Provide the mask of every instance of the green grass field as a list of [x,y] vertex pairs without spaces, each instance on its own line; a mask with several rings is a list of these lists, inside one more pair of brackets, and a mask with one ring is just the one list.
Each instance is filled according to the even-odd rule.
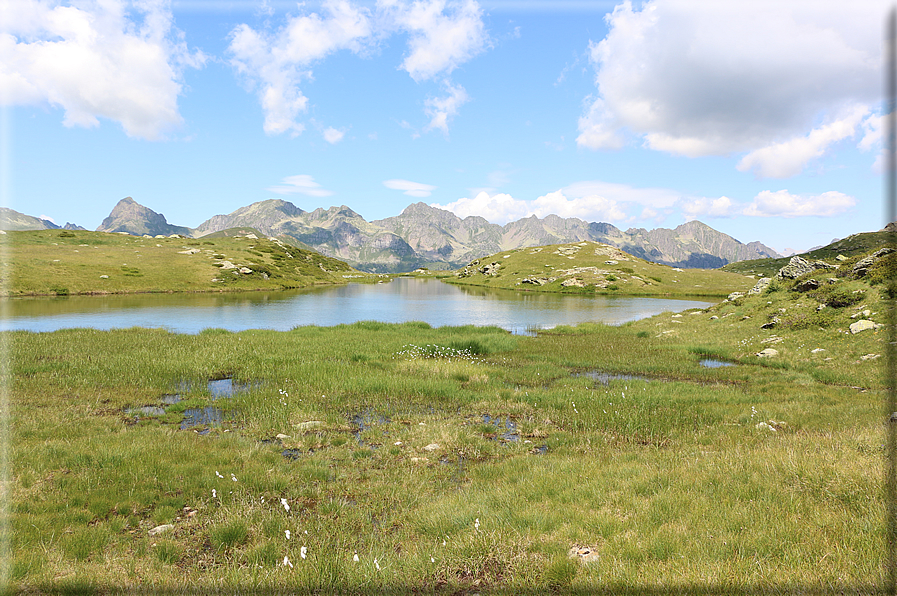
[[[872,271],[865,280],[843,275],[819,290],[798,293],[789,282],[703,310],[661,315],[618,327],[588,324],[518,338],[496,328],[431,328],[425,324],[360,323],[332,328],[302,327],[289,332],[208,330],[193,336],[143,329],[5,333],[11,356],[11,547],[10,590],[32,593],[150,592],[493,593],[871,593],[884,581],[884,328],[851,333],[848,326],[861,319],[884,323],[884,287]],[[186,408],[218,407],[224,422],[179,429]],[[231,398],[212,398],[207,381],[231,377],[247,389]],[[700,365],[708,357],[735,365],[716,369]],[[769,346],[779,352],[770,358],[755,355]],[[668,269],[666,282],[687,276]],[[165,410],[135,415],[144,405]],[[173,527],[152,536],[151,530],[167,523]]]
[[415,275],[436,277],[449,283],[524,291],[559,292],[585,294],[654,296],[691,296],[724,297],[734,291],[745,291],[755,283],[754,276],[717,270],[691,269],[685,270],[643,260],[610,246],[591,241],[509,250],[476,260],[459,271],[452,272],[438,271],[429,272],[417,271]]
[[248,228],[245,234],[194,239],[186,238],[152,238],[100,232],[53,230],[7,232],[1,238],[12,273],[4,291],[7,296],[94,294],[140,292],[204,292],[289,289],[314,285],[364,281],[371,276],[353,270],[343,262],[315,252],[264,238],[248,236],[254,231]]

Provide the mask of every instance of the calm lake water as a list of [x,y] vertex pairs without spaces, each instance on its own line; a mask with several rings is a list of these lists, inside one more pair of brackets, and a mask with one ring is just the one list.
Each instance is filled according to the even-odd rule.
[[330,326],[366,320],[386,322],[424,321],[435,327],[449,325],[495,325],[516,333],[525,333],[529,330],[592,321],[615,325],[669,311],[708,306],[710,302],[691,300],[621,297],[592,297],[531,292],[499,291],[481,288],[453,286],[436,280],[398,278],[386,284],[356,284],[299,291],[189,294],[160,294],[8,299],[0,301],[0,327],[6,330],[51,331],[66,328],[87,327],[101,329],[140,327],[162,327],[174,332],[195,333],[207,328],[220,328],[236,331],[251,329],[287,330],[304,325]]

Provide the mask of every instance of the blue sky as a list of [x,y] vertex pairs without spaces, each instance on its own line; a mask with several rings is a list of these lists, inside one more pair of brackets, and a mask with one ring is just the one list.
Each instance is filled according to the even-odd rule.
[[486,0],[335,0],[323,2],[143,0],[13,0],[0,6],[0,101],[4,107],[2,203],[21,212],[95,229],[120,198],[130,196],[176,224],[194,227],[209,217],[269,198],[287,199],[305,210],[345,204],[369,220],[397,215],[410,203],[420,201],[502,224],[529,215],[558,215],[612,223],[621,229],[671,227],[696,218],[744,242],[758,240],[778,250],[805,249],[854,233],[884,226],[880,164],[881,42],[886,3],[733,1],[721,3],[672,0],[641,2]]

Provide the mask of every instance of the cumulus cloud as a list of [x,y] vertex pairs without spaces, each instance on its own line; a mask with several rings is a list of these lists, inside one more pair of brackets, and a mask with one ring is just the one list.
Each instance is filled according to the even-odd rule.
[[810,216],[831,217],[845,212],[855,206],[857,200],[853,197],[836,191],[831,191],[816,195],[794,195],[785,190],[779,191],[763,191],[757,194],[752,203],[743,210],[744,215],[764,217],[784,217],[788,218]]
[[297,121],[298,115],[306,110],[308,101],[298,85],[312,76],[311,66],[333,52],[347,50],[357,53],[361,52],[372,33],[371,13],[365,8],[356,7],[346,0],[329,0],[322,5],[324,16],[316,13],[288,17],[285,25],[275,33],[259,32],[242,23],[231,32],[228,50],[232,56],[231,63],[241,75],[245,76],[249,84],[257,88],[265,118],[264,131],[271,135],[289,132],[300,134],[305,126]]
[[401,179],[391,179],[383,182],[384,186],[391,189],[404,191],[404,195],[420,198],[428,197],[436,187],[435,186],[419,183]]
[[729,217],[738,214],[743,207],[733,201],[729,197],[724,196],[714,199],[703,197],[689,198],[680,200],[677,204],[684,216],[686,220],[692,220],[704,217]]
[[[591,149],[619,147],[627,136],[639,139],[649,148],[684,156],[718,155],[776,147],[780,156],[793,149],[789,167],[770,168],[759,153],[748,161],[758,173],[786,174],[820,153],[839,133],[834,120],[853,106],[869,107],[877,104],[880,93],[880,23],[886,7],[884,0],[850,4],[835,0],[811,2],[781,2],[774,0],[736,0],[720,3],[685,0],[648,1],[638,10],[627,0],[606,17],[610,31],[604,39],[589,46],[590,60],[596,70],[597,93],[588,100],[579,124],[578,145]],[[832,124],[819,127],[820,116]]]
[[313,177],[309,175],[295,175],[287,177],[282,180],[283,184],[267,188],[268,191],[283,195],[290,194],[301,194],[314,197],[324,197],[332,195],[334,193],[321,187],[321,185],[314,181]]
[[342,140],[346,132],[335,129],[334,127],[329,127],[323,131],[323,136],[326,141],[331,144],[335,144]]
[[102,117],[119,122],[128,136],[149,139],[158,139],[183,122],[176,102],[182,90],[182,77],[186,68],[202,66],[207,59],[201,52],[189,50],[180,32],[174,27],[169,2],[162,0],[127,3],[121,0],[85,1],[73,6],[62,6],[51,0],[33,0],[29,2],[5,2],[0,5],[0,22],[4,23],[0,37],[0,101],[4,105],[37,105],[45,103],[64,109],[64,126],[96,127]]
[[627,216],[616,201],[597,195],[592,195],[575,198],[568,198],[561,189],[539,197],[532,201],[519,200],[506,193],[490,194],[486,192],[480,192],[473,198],[463,198],[446,205],[435,204],[431,206],[451,211],[461,218],[474,215],[483,217],[491,222],[503,224],[533,215],[542,218],[552,214],[566,218],[575,217],[588,221],[621,221]]
[[473,0],[450,2],[443,0],[379,0],[373,10],[346,0],[324,0],[321,11],[287,17],[286,24],[275,32],[258,31],[243,23],[231,32],[228,50],[232,57],[231,64],[257,92],[265,116],[264,129],[268,134],[300,134],[306,126],[297,119],[308,107],[308,100],[300,86],[312,77],[312,68],[333,53],[344,49],[360,55],[395,33],[402,32],[408,34],[408,51],[399,67],[417,82],[437,80],[445,87],[447,96],[426,99],[425,112],[431,120],[427,128],[447,131],[448,123],[468,97],[464,89],[450,80],[451,72],[488,47],[488,38],[479,5]]
[[[835,142],[854,136],[860,123],[869,111],[864,105],[853,109],[849,115],[832,123],[816,128],[806,135],[755,150],[743,157],[736,167],[741,171],[754,171],[757,177],[784,178],[800,174],[808,162],[823,155],[826,149]],[[866,141],[865,137],[860,145]]]
[[474,0],[448,3],[444,0],[419,0],[409,3],[396,0],[379,0],[378,7],[391,17],[396,27],[408,33],[408,53],[400,66],[417,82],[449,74],[459,66],[484,50],[488,43],[488,38],[482,18],[483,11]]
[[468,101],[468,97],[464,89],[459,85],[446,84],[448,95],[444,97],[436,98],[428,98],[425,103],[425,113],[432,119],[426,128],[427,130],[438,129],[442,130],[444,133],[448,133],[448,123],[451,118],[458,114],[460,106]]

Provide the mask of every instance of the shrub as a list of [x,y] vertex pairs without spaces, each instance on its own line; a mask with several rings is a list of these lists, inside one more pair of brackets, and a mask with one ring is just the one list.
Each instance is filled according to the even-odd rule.
[[608,274],[607,276],[606,274],[606,279],[609,281],[616,281],[618,278],[613,274]]

